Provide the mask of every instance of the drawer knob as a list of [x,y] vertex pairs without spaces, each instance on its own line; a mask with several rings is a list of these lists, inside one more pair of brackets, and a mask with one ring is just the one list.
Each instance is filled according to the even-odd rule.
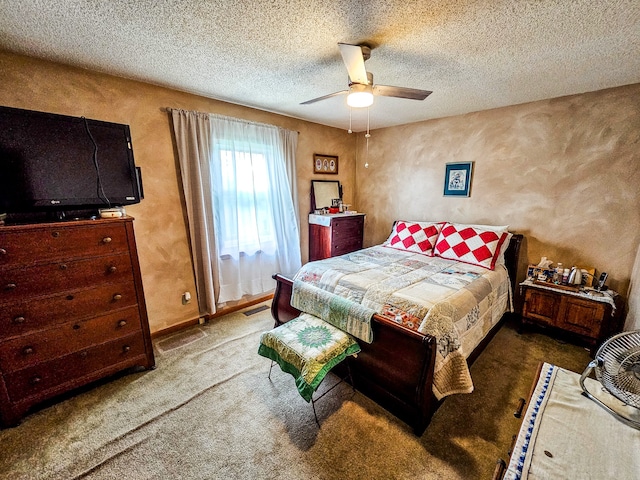
[[25,317],[21,316],[20,316],[13,318],[13,323],[17,324],[21,324],[25,322]]
[[113,300],[116,301],[118,301],[122,299],[122,295],[120,294],[114,294],[113,296]]
[[123,351],[123,353],[128,353],[131,349],[132,348],[128,345],[124,345],[122,349]]
[[52,237],[57,238],[59,238],[60,234],[60,232],[56,231],[54,231],[51,233]]
[[78,330],[82,327],[78,324],[74,324],[72,328],[75,330]]
[[108,272],[111,273],[115,273],[117,271],[117,267],[112,265],[108,267]]
[[4,256],[8,253],[6,249],[2,248],[0,248],[0,256]]
[[104,237],[102,240],[103,243],[106,244],[110,243],[112,240],[112,238],[110,237]]
[[13,290],[17,288],[17,284],[13,283],[10,283],[5,286],[5,290]]
[[43,379],[39,376],[35,376],[31,378],[30,382],[32,385],[36,385],[40,383],[42,380]]
[[88,356],[88,352],[87,351],[84,351],[80,352],[80,357],[82,358],[86,358]]
[[120,320],[118,323],[118,327],[123,327],[127,325],[127,321],[125,320]]
[[25,355],[29,355],[34,353],[34,350],[32,346],[27,346],[23,348],[22,353]]
[[73,300],[74,300],[75,296],[74,298],[74,295],[67,295],[66,299],[70,301]]
[[59,269],[61,270],[65,270],[69,267],[65,264],[61,264],[60,266],[59,264]]

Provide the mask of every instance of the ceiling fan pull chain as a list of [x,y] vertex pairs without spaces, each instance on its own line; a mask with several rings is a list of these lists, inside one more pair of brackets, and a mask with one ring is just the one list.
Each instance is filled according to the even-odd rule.
[[368,168],[369,164],[368,163],[369,143],[370,133],[369,134],[370,126],[370,114],[369,116],[370,109],[371,108],[367,107],[367,131],[365,135],[366,143],[365,166],[363,167]]
[[351,134],[352,132],[352,109],[349,105],[349,126],[348,133]]
[[369,138],[368,136],[364,136],[366,137],[366,145],[365,158],[365,162],[364,167],[367,168],[369,167],[368,161],[369,143]]
[[369,125],[370,121],[369,112],[369,107],[367,107],[367,133],[365,136],[366,139],[367,137],[367,144],[369,143],[368,140],[371,135],[369,132]]

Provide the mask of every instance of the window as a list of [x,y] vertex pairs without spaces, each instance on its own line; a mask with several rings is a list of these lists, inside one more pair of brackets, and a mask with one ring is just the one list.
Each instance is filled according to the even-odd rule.
[[217,178],[218,188],[214,188],[217,217],[217,229],[219,233],[220,255],[233,255],[233,252],[250,255],[260,252],[275,254],[276,248],[276,239],[274,233],[274,217],[271,206],[266,151],[267,145],[255,145],[249,150],[231,150],[227,148],[218,148],[213,161],[219,161],[220,175],[212,178]]
[[190,239],[193,254],[200,313],[214,313],[219,304],[239,300],[244,296],[262,294],[276,287],[272,275],[277,272],[296,272],[301,266],[300,244],[295,165],[298,133],[271,125],[252,122],[214,114],[172,110],[173,121],[189,224]]

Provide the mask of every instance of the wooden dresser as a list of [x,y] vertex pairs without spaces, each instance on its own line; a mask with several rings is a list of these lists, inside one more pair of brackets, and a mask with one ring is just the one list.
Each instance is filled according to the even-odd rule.
[[363,243],[364,220],[365,214],[357,213],[359,214],[333,214],[323,215],[309,214],[309,261],[319,260],[352,252],[356,250],[362,249]]
[[131,367],[152,368],[155,363],[149,329],[134,235],[132,218],[123,218],[6,226],[0,227],[0,427],[17,425],[30,407],[44,400]]

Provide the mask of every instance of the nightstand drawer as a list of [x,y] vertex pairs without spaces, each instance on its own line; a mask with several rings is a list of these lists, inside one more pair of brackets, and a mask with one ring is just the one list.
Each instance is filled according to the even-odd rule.
[[525,293],[523,316],[535,319],[544,323],[553,324],[559,308],[560,302],[560,297],[553,293],[549,293],[542,291],[527,289]]
[[564,329],[580,334],[588,335],[599,338],[602,325],[607,319],[605,315],[605,305],[591,301],[586,301],[576,298],[565,298],[563,302],[562,309],[558,317],[558,325]]

